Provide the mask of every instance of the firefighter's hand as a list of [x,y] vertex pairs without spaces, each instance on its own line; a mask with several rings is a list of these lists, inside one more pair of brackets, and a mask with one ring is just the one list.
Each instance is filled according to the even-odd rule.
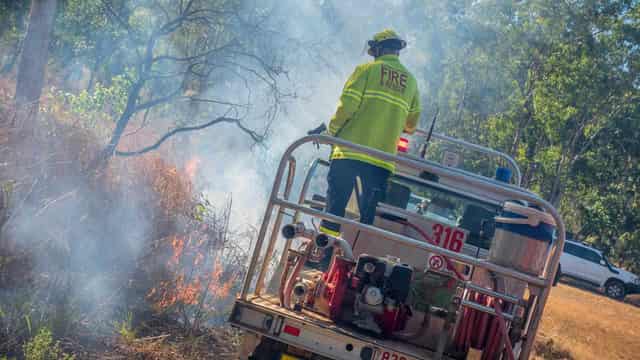
[[[307,132],[307,135],[318,135],[326,133],[327,128],[325,124],[323,122],[321,125],[316,128],[311,130]],[[317,142],[315,141],[313,142],[317,149],[321,148],[320,147],[320,144]]]
[[325,124],[323,122],[321,125],[307,132],[307,135],[318,135],[323,133],[326,132],[327,128]]

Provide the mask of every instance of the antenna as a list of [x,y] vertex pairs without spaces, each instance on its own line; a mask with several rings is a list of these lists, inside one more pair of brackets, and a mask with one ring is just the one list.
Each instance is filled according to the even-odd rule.
[[439,114],[439,108],[436,104],[436,107],[434,115],[432,119],[432,122],[426,137],[425,142],[421,148],[420,153],[420,157],[424,159],[425,155],[426,157],[426,152],[429,141],[430,142],[437,118]]
[[439,114],[439,108],[440,107],[436,106],[436,110],[434,114],[430,128],[427,136],[426,140],[427,144],[430,140],[435,126],[435,125],[437,118]]

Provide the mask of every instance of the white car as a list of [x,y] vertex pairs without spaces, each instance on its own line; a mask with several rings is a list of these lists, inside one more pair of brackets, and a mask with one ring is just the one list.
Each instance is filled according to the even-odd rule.
[[604,292],[608,296],[612,298],[622,300],[627,294],[636,293],[640,293],[640,277],[628,271],[613,266],[599,250],[579,242],[567,240],[564,246],[564,250],[561,257],[556,278],[556,281],[562,277],[566,277],[581,281],[593,286]]

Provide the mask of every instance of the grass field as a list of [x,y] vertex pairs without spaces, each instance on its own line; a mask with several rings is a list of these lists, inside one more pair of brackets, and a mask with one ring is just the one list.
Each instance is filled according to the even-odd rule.
[[[632,304],[615,301],[598,294],[564,284],[560,284],[553,289],[546,308],[537,341],[536,350],[538,359],[640,359],[640,307]],[[638,297],[630,299],[638,301]]]

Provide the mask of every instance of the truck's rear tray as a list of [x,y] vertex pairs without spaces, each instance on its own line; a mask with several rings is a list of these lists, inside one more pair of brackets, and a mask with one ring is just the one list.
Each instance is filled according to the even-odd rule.
[[244,329],[332,359],[341,360],[408,360],[437,359],[436,354],[432,351],[404,342],[374,338],[352,328],[340,325],[319,314],[308,311],[296,312],[280,307],[277,297],[270,295],[263,296],[250,298],[245,301],[240,299],[236,301],[231,319],[232,324]]

